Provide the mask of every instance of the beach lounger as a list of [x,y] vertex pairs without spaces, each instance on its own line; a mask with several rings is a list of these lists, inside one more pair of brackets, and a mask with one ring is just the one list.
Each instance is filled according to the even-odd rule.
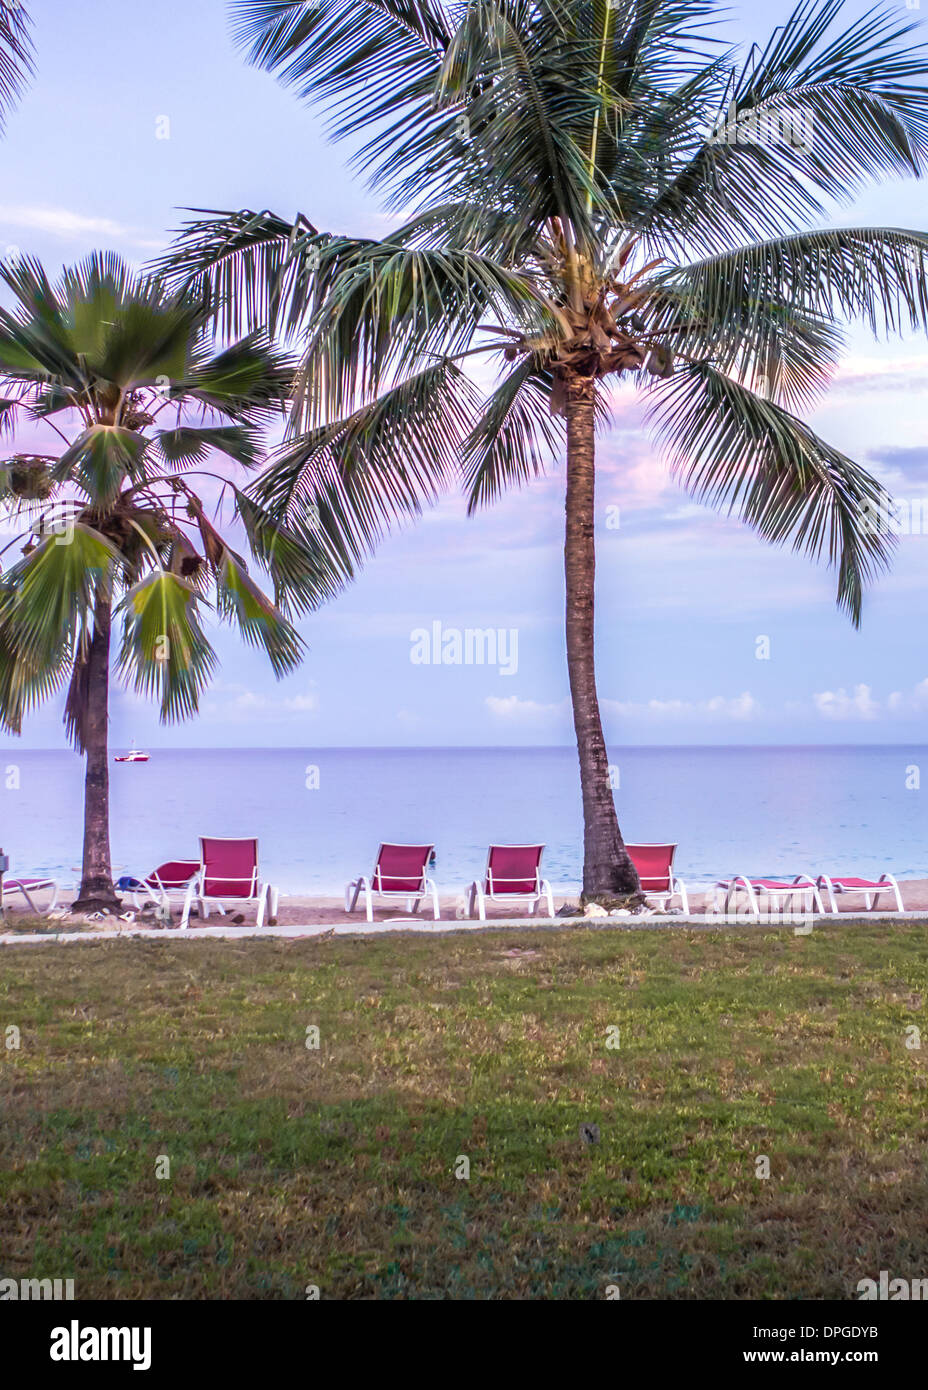
[[206,919],[214,905],[222,916],[226,913],[223,905],[245,906],[253,903],[257,905],[257,927],[263,926],[266,910],[271,923],[276,920],[280,893],[276,887],[260,881],[258,867],[258,841],[254,839],[224,839],[202,837],[201,842],[201,858],[196,875],[187,887],[180,926],[187,929],[192,907],[195,901],[201,919]]
[[673,866],[676,844],[626,844],[625,847],[638,873],[641,890],[647,899],[656,898],[660,903],[660,911],[666,911],[668,904],[678,896],[683,913],[690,912],[685,884],[673,874]]
[[[790,911],[796,910],[794,905],[795,899],[800,898],[799,910],[812,910],[813,906],[820,913],[825,912],[816,882],[808,875],[800,874],[789,881],[738,876],[726,881],[721,881],[715,886],[725,891],[725,912],[729,911],[741,892],[745,893],[751,912],[760,917],[760,898],[768,899],[767,911],[781,911],[781,900],[787,903]],[[809,909],[804,905],[807,897],[809,901]]]
[[165,911],[169,910],[173,899],[183,903],[192,880],[197,876],[201,866],[198,860],[168,861],[160,865],[148,875],[140,879],[120,880],[116,887],[129,893],[136,910],[141,910],[147,903],[154,903],[162,907]]
[[551,887],[540,875],[540,865],[545,845],[492,845],[489,850],[484,880],[472,882],[467,891],[467,911],[470,918],[474,918],[475,908],[479,920],[486,920],[486,900],[510,902],[528,901],[530,914],[535,914],[540,903],[546,903],[549,917],[554,917],[554,905]]
[[867,911],[876,906],[876,897],[886,893],[891,893],[895,896],[896,908],[899,912],[905,911],[897,881],[892,875],[884,873],[878,881],[870,880],[857,877],[820,875],[817,881],[818,888],[827,892],[831,911],[838,912],[836,894],[864,894]]
[[433,880],[427,877],[427,870],[435,849],[431,845],[381,844],[371,877],[359,876],[345,887],[345,911],[350,914],[355,910],[359,897],[363,894],[367,921],[373,922],[373,896],[389,899],[406,899],[408,912],[417,912],[420,901],[427,897],[431,899],[435,921],[440,920],[440,906],[437,888]]
[[[29,878],[2,878],[2,898],[0,898],[0,906],[10,893],[19,894],[24,898],[31,911],[40,916],[48,916],[57,904],[59,889],[58,881],[49,878],[33,877]],[[32,896],[47,889],[51,889],[51,899],[47,906],[41,909]]]

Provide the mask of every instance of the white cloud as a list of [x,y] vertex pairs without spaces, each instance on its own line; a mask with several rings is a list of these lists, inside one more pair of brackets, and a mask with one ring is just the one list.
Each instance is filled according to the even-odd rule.
[[748,719],[759,710],[760,705],[749,692],[744,692],[739,696],[727,699],[721,696],[714,697],[707,702],[707,709],[710,714],[721,714],[730,719],[739,720]]
[[281,722],[293,715],[303,715],[319,710],[319,700],[317,694],[312,689],[296,695],[282,698],[245,688],[220,682],[211,690],[209,701],[204,707],[202,713],[213,720],[224,720],[230,722],[243,722],[250,719],[257,719],[262,722]]
[[555,704],[544,704],[531,700],[525,700],[513,695],[506,697],[487,696],[484,702],[486,706],[495,717],[514,722],[533,722],[550,719],[566,713],[569,704],[566,700]]
[[[761,709],[759,702],[747,691],[735,697],[716,696],[700,701],[676,699],[629,702],[602,699],[600,703],[603,716],[649,721],[655,720],[700,719],[712,721],[747,721]],[[487,696],[484,703],[495,718],[512,724],[539,725],[569,717],[570,705],[566,699],[558,703],[544,703],[512,695],[507,697]]]
[[813,702],[818,712],[827,719],[844,721],[855,720],[871,721],[877,718],[880,711],[879,702],[873,699],[870,686],[858,683],[850,696],[843,687],[835,691],[816,692],[813,696]]
[[287,698],[283,702],[286,709],[295,712],[309,712],[318,709],[319,705],[318,697],[313,693],[305,694]]
[[838,394],[842,396],[856,396],[863,392],[911,392],[923,388],[928,380],[928,358],[925,354],[872,356],[851,353],[839,365],[834,376],[831,398]]
[[624,702],[604,699],[601,703],[604,712],[619,717],[627,718],[676,719],[711,718],[735,721],[749,720],[761,709],[760,703],[746,691],[735,697],[714,696],[706,700],[692,701],[677,699],[663,700],[655,699],[645,702]]
[[[160,248],[162,242],[141,238],[134,229],[105,217],[90,217],[64,208],[27,205],[0,205],[0,226],[18,228],[28,231],[45,233],[64,239],[81,239],[91,241],[100,238],[120,240],[142,248]],[[5,254],[12,254],[9,245]]]
[[887,709],[890,713],[903,715],[921,712],[928,708],[928,678],[920,682],[909,692],[892,692],[887,699]]

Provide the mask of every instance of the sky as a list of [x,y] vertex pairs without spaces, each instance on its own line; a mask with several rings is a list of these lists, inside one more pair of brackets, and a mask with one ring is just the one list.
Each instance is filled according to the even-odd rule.
[[[857,329],[830,392],[808,421],[819,434],[866,465],[898,497],[924,513],[901,539],[893,568],[869,593],[860,631],[834,605],[834,575],[799,556],[768,546],[738,523],[696,505],[678,488],[643,430],[631,390],[616,393],[614,428],[598,443],[597,626],[599,689],[607,738],[613,744],[887,743],[922,741],[928,704],[928,410],[928,344],[923,336],[878,343]],[[52,269],[104,247],[140,264],[167,245],[189,207],[301,212],[323,230],[384,237],[393,222],[350,165],[351,148],[327,141],[324,112],[306,108],[272,78],[249,67],[232,43],[225,0],[85,0],[32,0],[38,73],[0,141],[0,254],[33,253]],[[116,685],[110,710],[113,746],[178,747],[570,744],[572,738],[563,637],[563,461],[547,477],[469,520],[459,497],[448,497],[410,528],[389,538],[348,591],[300,624],[309,649],[300,671],[277,683],[261,655],[242,647],[227,629],[212,634],[222,665],[195,721],[164,728],[152,706]],[[925,185],[910,181],[874,188],[833,215],[835,225],[878,224],[925,228]],[[778,2],[736,7],[724,27],[733,37],[763,40],[792,6]],[[22,747],[63,747],[59,704],[52,703],[29,718]]]

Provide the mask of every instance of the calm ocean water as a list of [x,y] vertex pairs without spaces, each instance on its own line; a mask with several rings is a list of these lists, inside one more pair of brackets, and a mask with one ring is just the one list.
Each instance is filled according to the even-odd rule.
[[[165,859],[197,856],[199,834],[259,836],[263,874],[287,891],[340,892],[348,878],[369,870],[380,840],[435,842],[438,856],[435,874],[441,891],[455,891],[481,872],[488,842],[546,842],[546,875],[559,888],[576,888],[581,862],[581,825],[576,755],[573,749],[494,749],[153,750],[149,764],[111,766],[113,863],[122,872],[146,872]],[[676,840],[680,875],[695,882],[731,875],[837,871],[928,876],[925,798],[928,794],[928,746],[793,748],[647,748],[611,750],[619,784],[615,793],[623,832],[628,840]],[[52,872],[71,883],[80,860],[82,763],[72,752],[25,752],[8,745],[0,754],[3,807],[0,840],[15,872]],[[914,766],[924,770],[926,791],[908,788]]]

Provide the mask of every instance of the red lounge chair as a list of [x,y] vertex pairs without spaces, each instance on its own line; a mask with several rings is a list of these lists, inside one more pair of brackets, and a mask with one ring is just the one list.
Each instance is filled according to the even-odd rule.
[[805,910],[805,897],[809,898],[809,911],[814,907],[822,914],[824,909],[817,885],[810,876],[801,874],[788,881],[768,879],[754,879],[743,876],[737,876],[727,881],[721,881],[715,887],[725,890],[725,912],[729,911],[732,904],[742,890],[746,894],[749,906],[754,915],[760,916],[759,897],[766,897],[768,901],[768,911],[780,911],[780,900],[786,900],[793,911],[793,900],[798,897],[800,901],[800,910]]
[[345,887],[345,909],[350,915],[355,909],[359,897],[363,892],[367,922],[373,922],[372,894],[389,899],[406,899],[408,912],[417,912],[420,900],[431,897],[435,921],[440,920],[440,909],[438,893],[435,883],[427,877],[427,869],[434,850],[433,845],[381,844],[371,878],[360,876]]
[[892,875],[883,874],[878,881],[846,876],[832,877],[821,875],[817,880],[818,889],[828,892],[831,913],[835,913],[839,911],[836,899],[836,894],[855,893],[864,895],[867,910],[871,910],[878,896],[887,893],[895,894],[896,910],[903,913],[904,907],[897,881]]
[[[31,910],[39,916],[48,916],[57,904],[59,885],[55,879],[37,878],[22,878],[2,879],[2,897],[0,897],[0,908],[5,897],[10,893],[17,893],[22,895]],[[32,895],[46,889],[51,889],[51,900],[44,909],[38,906]]]
[[183,902],[191,882],[200,871],[200,861],[168,861],[160,865],[147,876],[137,881],[137,885],[129,890],[135,910],[140,910],[148,903],[159,904],[166,912],[170,909],[172,895]]
[[257,903],[257,927],[263,926],[266,908],[272,922],[276,920],[279,896],[278,888],[260,881],[258,870],[258,841],[254,839],[223,839],[202,837],[201,842],[201,858],[197,873],[187,888],[180,926],[187,929],[192,905],[196,901],[201,919],[206,920],[212,905],[224,916],[223,903],[239,906]]
[[684,883],[673,874],[673,862],[677,844],[626,844],[626,849],[638,873],[641,889],[646,898],[660,899],[661,911],[667,911],[667,904],[679,896],[683,913],[689,913],[688,897]]
[[486,900],[499,901],[528,901],[533,915],[542,901],[546,901],[549,917],[554,917],[554,904],[551,886],[540,877],[540,865],[545,845],[494,845],[489,848],[486,872],[483,883],[475,881],[468,887],[468,917],[473,918],[475,906],[479,920],[486,920]]

